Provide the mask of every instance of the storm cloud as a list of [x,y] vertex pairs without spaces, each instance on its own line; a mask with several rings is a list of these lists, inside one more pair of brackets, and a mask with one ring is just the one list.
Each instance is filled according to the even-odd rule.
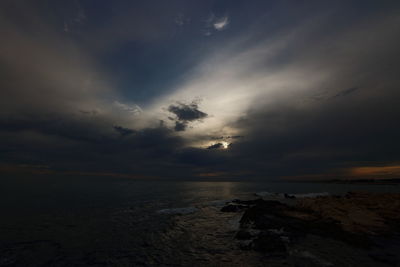
[[211,145],[206,148],[208,149],[218,149],[223,148],[223,144],[221,143],[218,143]]
[[121,134],[121,136],[131,135],[131,134],[135,133],[135,131],[131,129],[122,127],[123,126],[114,126],[114,128],[117,132]]
[[[189,123],[195,121],[200,121],[208,116],[209,115],[199,110],[198,103],[198,101],[191,101],[193,102],[189,104],[179,103],[171,105],[168,107],[168,111],[176,115],[175,127],[174,126],[175,131],[185,131],[188,126]],[[175,120],[173,117],[172,120]]]
[[319,1],[284,3],[280,1],[256,1],[255,6],[242,1],[228,3],[208,0],[193,4],[180,1],[139,3],[119,1],[94,5],[89,1],[61,1],[58,5],[49,3],[46,8],[31,1],[3,1],[0,5],[0,26],[2,37],[0,45],[0,106],[0,164],[47,166],[48,170],[63,172],[94,172],[136,174],[158,177],[200,178],[207,176],[241,179],[277,179],[281,177],[345,177],[354,168],[366,166],[394,166],[400,163],[400,128],[397,121],[400,113],[399,68],[400,52],[400,7],[396,1],[365,1],[362,6],[356,1],[341,1],[323,4]]

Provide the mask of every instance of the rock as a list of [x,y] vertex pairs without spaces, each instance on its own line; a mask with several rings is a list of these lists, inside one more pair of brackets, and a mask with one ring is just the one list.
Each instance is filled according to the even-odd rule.
[[[297,259],[292,252],[312,237],[339,244],[345,247],[367,251],[370,259],[382,264],[397,266],[400,262],[397,251],[400,245],[400,194],[350,193],[345,196],[320,196],[316,198],[305,197],[303,198],[297,197],[295,201],[290,201],[290,205],[277,201],[259,199],[242,201],[234,199],[233,204],[223,207],[230,211],[245,210],[240,220],[240,229],[234,237],[239,240],[239,247],[244,250],[256,250],[270,256],[276,256],[295,257],[296,266],[324,266],[338,266],[326,261],[313,251],[302,255]],[[318,246],[311,248],[318,252]],[[293,196],[285,194],[285,199]]]
[[302,199],[297,202],[296,207],[307,209],[318,214],[323,218],[331,218],[339,222],[343,227],[345,231],[360,234],[378,234],[396,232],[400,231],[400,202],[400,194],[390,193],[376,193],[354,192],[348,192],[345,196],[340,198],[334,197],[321,197],[314,199]]
[[242,200],[236,199],[232,200],[232,203],[241,204],[241,205],[245,205],[249,206],[259,204],[264,202],[264,200],[260,198],[259,199],[251,200]]
[[396,255],[379,251],[372,251],[374,252],[370,252],[369,255],[373,260],[387,264],[391,266],[398,266],[398,262],[399,263],[397,258]]
[[262,252],[265,252],[269,254],[280,254],[285,255],[287,250],[285,244],[280,237],[281,236],[268,232],[262,232],[257,238],[253,240],[253,244],[254,250]]
[[292,219],[282,212],[291,210],[291,207],[277,201],[267,201],[263,200],[256,205],[246,210],[242,217],[240,221],[241,227],[246,227],[250,224],[254,224],[257,229],[279,229],[283,227],[293,225],[294,222],[287,221],[288,219]]
[[304,209],[287,205],[277,201],[268,201],[262,200],[262,201],[246,210],[240,221],[240,227],[244,229],[251,227],[258,230],[267,231],[270,229],[282,229],[290,240],[295,242],[301,239],[307,235],[311,234],[342,241],[358,247],[366,247],[370,246],[369,239],[365,236],[358,235],[344,231],[338,221],[328,217],[321,217],[309,210]]
[[241,229],[243,230],[240,230],[236,233],[235,238],[241,240],[247,240],[252,238],[253,236],[249,231],[245,230]]
[[249,206],[243,205],[235,205],[229,204],[229,205],[222,207],[221,210],[223,212],[237,212],[242,210],[248,207]]
[[239,243],[239,248],[243,250],[251,250],[253,248],[253,244],[252,240],[241,240]]

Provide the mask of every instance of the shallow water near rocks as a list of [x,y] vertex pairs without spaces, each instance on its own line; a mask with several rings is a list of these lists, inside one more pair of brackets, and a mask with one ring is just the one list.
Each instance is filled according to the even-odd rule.
[[357,190],[392,192],[399,191],[398,186],[384,185],[375,186],[361,185],[247,182],[192,182],[170,181],[141,181],[99,178],[98,177],[28,178],[5,177],[0,180],[0,210],[2,217],[0,224],[0,266],[158,266],[163,265],[186,266],[258,266],[287,266],[295,258],[308,264],[311,262],[317,266],[330,265],[331,261],[327,260],[329,253],[336,253],[337,257],[345,259],[349,251],[362,260],[368,257],[361,252],[347,250],[344,245],[333,243],[327,246],[333,248],[320,255],[311,249],[313,242],[318,244],[314,237],[292,251],[291,258],[270,258],[253,251],[241,250],[234,236],[237,230],[240,213],[220,213],[220,208],[226,201],[237,198],[244,199],[254,198],[254,192],[271,192],[295,194],[316,193],[326,192],[336,194]]

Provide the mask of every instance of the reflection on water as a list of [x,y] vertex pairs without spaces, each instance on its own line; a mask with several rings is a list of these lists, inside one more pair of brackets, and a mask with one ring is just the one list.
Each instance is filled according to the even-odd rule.
[[376,192],[400,192],[399,186],[393,185],[366,185],[344,184],[312,183],[283,183],[261,182],[193,182],[171,181],[150,181],[106,178],[102,177],[67,177],[31,178],[1,177],[0,182],[0,212],[6,217],[33,215],[66,212],[74,213],[79,211],[83,212],[88,211],[126,207],[139,206],[143,208],[143,212],[153,212],[159,209],[168,208],[185,207],[204,202],[252,196],[256,192],[273,192],[294,194],[298,193],[327,192],[338,194],[360,190]]
[[185,194],[187,200],[192,200],[196,201],[219,200],[232,199],[239,193],[240,189],[240,183],[236,182],[185,182],[181,184],[182,188],[181,192]]
[[[173,260],[173,236],[165,237],[165,232],[177,223],[169,213],[160,214],[156,211],[164,209],[193,207],[214,201],[248,197],[259,191],[297,193],[321,192],[342,193],[352,190],[385,191],[399,191],[399,186],[344,185],[330,184],[247,182],[192,182],[170,181],[140,181],[91,177],[73,177],[29,178],[1,177],[0,182],[0,210],[2,217],[0,224],[0,264],[5,263],[20,266],[35,266],[43,264],[60,266],[83,265],[144,265],[149,264],[158,265],[164,261]],[[201,209],[205,216],[200,218],[195,214],[191,215],[199,221],[212,220],[213,212]],[[184,221],[181,226],[192,225],[194,221]],[[217,222],[209,222],[208,227],[217,227]],[[183,237],[189,232],[179,228]],[[216,249],[222,244],[214,244]],[[195,226],[199,229],[204,226]],[[208,250],[203,247],[203,252]]]

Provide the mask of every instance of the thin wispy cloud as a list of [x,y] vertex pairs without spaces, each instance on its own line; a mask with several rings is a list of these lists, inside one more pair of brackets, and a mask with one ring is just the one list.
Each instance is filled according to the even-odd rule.
[[214,29],[218,30],[216,31],[221,31],[225,29],[226,29],[226,28],[229,24],[229,20],[228,16],[224,16],[224,17],[218,19],[213,23]]
[[181,27],[190,23],[190,18],[185,16],[184,14],[180,13],[175,17],[174,21],[177,26]]
[[213,34],[214,32],[226,30],[230,22],[230,20],[228,16],[217,17],[215,14],[211,14],[206,21],[206,26],[204,30],[204,34],[205,36],[209,36]]
[[138,115],[142,113],[143,112],[141,108],[137,105],[136,104],[132,105],[128,105],[120,102],[118,101],[114,101],[114,106],[122,110],[134,115]]
[[75,1],[73,5],[74,5],[74,7],[69,16],[68,15],[66,19],[64,19],[63,28],[64,32],[68,33],[75,32],[80,32],[80,31],[79,27],[83,25],[87,18],[85,12],[85,11],[79,1]]

